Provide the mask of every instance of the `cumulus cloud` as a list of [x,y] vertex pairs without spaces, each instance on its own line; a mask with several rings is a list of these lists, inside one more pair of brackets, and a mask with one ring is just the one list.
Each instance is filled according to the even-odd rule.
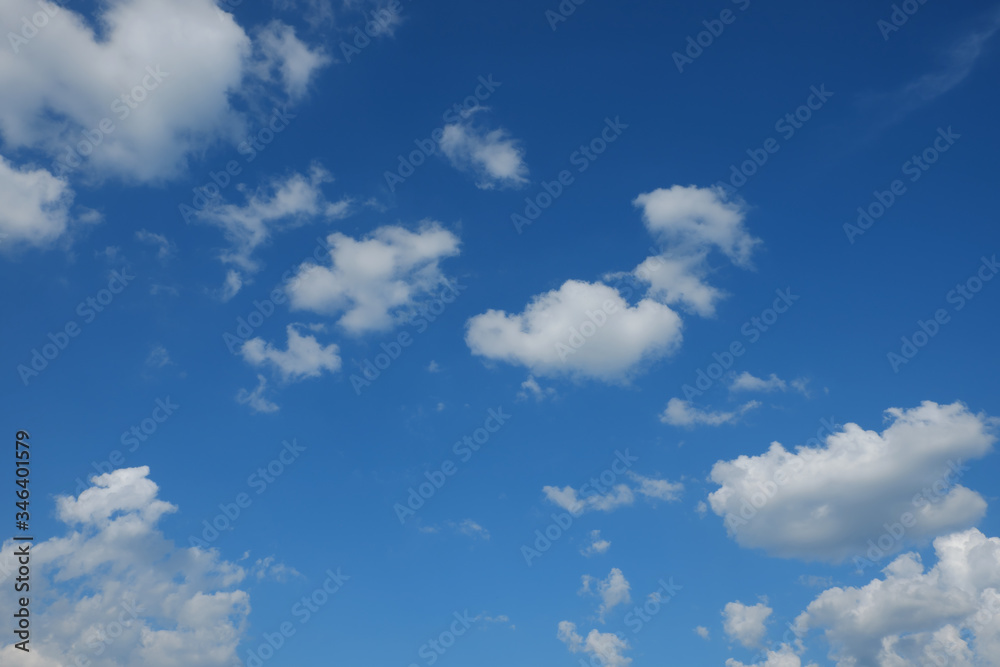
[[684,487],[682,483],[672,483],[666,480],[645,477],[630,471],[625,475],[635,483],[631,486],[625,483],[621,483],[610,486],[605,490],[601,486],[596,486],[596,492],[580,496],[590,484],[585,484],[579,491],[570,486],[561,487],[546,486],[542,489],[547,499],[558,506],[575,515],[579,515],[589,511],[598,511],[611,512],[619,507],[633,504],[637,495],[648,499],[672,501],[678,500]]
[[551,387],[542,388],[534,376],[529,375],[527,379],[521,383],[520,389],[516,397],[519,400],[526,400],[530,397],[539,402],[556,394],[555,389]]
[[691,427],[698,425],[719,426],[723,424],[736,422],[744,413],[760,406],[759,402],[751,401],[741,406],[736,410],[727,412],[705,410],[694,406],[691,402],[677,398],[671,398],[660,418],[661,422],[676,426]]
[[851,423],[827,437],[821,447],[798,447],[794,454],[775,441],[764,454],[715,463],[710,478],[721,487],[708,496],[713,512],[723,518],[728,532],[741,546],[763,549],[774,555],[835,562],[867,552],[870,540],[878,540],[886,531],[885,524],[908,523],[891,550],[972,525],[984,515],[987,503],[979,494],[957,483],[964,469],[958,462],[982,457],[992,449],[996,419],[971,413],[961,402],[945,405],[927,401],[912,409],[889,408],[885,416],[890,423],[880,434]]
[[883,570],[884,577],[873,580],[861,587],[835,587],[821,593],[796,620],[795,628],[801,635],[812,629],[822,629],[831,647],[830,657],[836,660],[838,666],[873,665],[880,667],[902,667],[910,665],[999,665],[1000,658],[1000,538],[986,536],[975,528],[936,538],[933,544],[937,562],[932,569],[926,570],[918,553],[901,554]]
[[339,347],[334,343],[324,347],[314,336],[300,334],[294,324],[287,326],[286,331],[288,339],[287,349],[281,351],[259,337],[245,341],[241,349],[242,357],[249,363],[257,366],[270,365],[279,371],[284,381],[295,381],[320,376],[324,370],[334,373],[340,369]]
[[[66,525],[65,535],[38,542],[32,548],[32,605],[42,605],[33,612],[45,620],[43,632],[36,632],[31,639],[31,664],[46,667],[81,663],[76,658],[86,658],[93,667],[135,664],[163,667],[183,664],[198,667],[224,667],[237,660],[236,649],[246,627],[250,606],[248,592],[236,588],[248,573],[235,564],[220,559],[218,552],[197,547],[181,548],[165,538],[156,525],[160,519],[178,508],[158,498],[158,486],[148,478],[148,467],[117,470],[91,478],[91,486],[76,496],[57,497],[57,518]],[[21,665],[24,654],[10,643],[0,646],[0,663]],[[8,576],[6,566],[14,561],[15,542],[8,540],[2,548],[3,580]],[[13,588],[5,583],[0,590],[0,603],[6,609],[15,609]],[[112,636],[112,625],[122,632]],[[11,635],[2,641],[16,641]]]
[[808,394],[806,380],[800,378],[787,382],[772,372],[768,378],[759,378],[746,371],[732,379],[728,389],[733,392],[745,391],[750,392],[761,392],[766,393],[778,391],[785,392],[789,387],[804,394]]
[[709,629],[703,626],[697,626],[694,630],[696,634],[700,637],[706,640],[710,638],[710,634]]
[[0,201],[4,202],[0,210],[0,237],[3,248],[22,246],[26,245],[40,247],[50,244],[69,230],[76,223],[94,220],[93,216],[75,220],[70,211],[75,195],[66,180],[58,178],[44,168],[17,168],[0,154]]
[[[0,88],[19,91],[0,100],[0,132],[9,148],[40,148],[72,171],[81,165],[95,176],[112,176],[131,182],[151,182],[176,177],[185,171],[188,157],[219,139],[236,140],[244,128],[243,116],[231,104],[234,92],[241,91],[246,80],[257,80],[254,52],[267,54],[281,74],[281,84],[293,94],[306,69],[324,64],[303,55],[313,52],[278,23],[261,30],[256,44],[228,13],[219,11],[214,0],[178,0],[169,4],[142,0],[116,0],[104,4],[91,22],[69,7],[60,7],[32,40],[0,53]],[[30,0],[12,0],[0,6],[0,23],[11,26],[38,11],[38,5]],[[86,133],[100,138],[93,150],[77,150]],[[104,132],[98,128],[104,118],[113,124],[113,132]],[[100,34],[95,34],[92,25],[101,26]]]
[[449,284],[439,266],[441,260],[459,254],[460,241],[455,235],[435,222],[424,222],[416,232],[397,226],[380,227],[364,239],[357,240],[340,233],[334,233],[328,237],[330,265],[307,263],[300,266],[288,289],[293,309],[307,310],[324,315],[341,315],[337,323],[350,333],[357,334],[388,329],[411,315],[421,297],[425,297],[437,288],[448,288]]
[[143,229],[136,232],[136,239],[143,243],[157,247],[157,258],[163,261],[167,260],[175,250],[175,245],[166,236]]
[[510,137],[506,131],[501,129],[486,131],[474,127],[470,119],[461,122],[445,125],[440,144],[442,151],[453,166],[461,170],[471,171],[477,175],[477,186],[483,189],[492,189],[498,186],[519,186],[527,183],[528,168],[524,161],[524,152],[517,141]]
[[705,279],[709,273],[708,256],[713,249],[717,249],[734,264],[742,268],[750,268],[752,251],[761,242],[750,235],[744,224],[746,212],[741,202],[730,201],[722,189],[675,185],[670,188],[662,188],[637,196],[633,203],[642,210],[642,217],[647,230],[664,247],[660,254],[648,258],[633,271],[634,276],[649,285],[648,295],[667,304],[677,303],[700,316],[708,317],[714,315],[717,303],[726,293],[708,284]]
[[[602,601],[599,610],[599,619],[603,623],[607,613],[620,604],[625,604],[631,601],[630,594],[631,586],[619,568],[612,568],[608,576],[603,580],[587,575],[583,576],[581,593],[590,593],[598,595]],[[594,590],[590,589],[593,584]]]
[[766,622],[773,610],[762,602],[749,606],[737,601],[727,603],[722,613],[724,620],[723,624],[726,635],[732,640],[737,641],[747,648],[758,646],[766,634]]
[[575,623],[567,621],[560,621],[557,636],[567,647],[570,652],[575,653],[582,652],[591,655],[591,661],[596,660],[603,667],[627,667],[633,660],[624,656],[624,652],[630,648],[628,642],[611,633],[602,633],[593,628],[585,639],[578,634]]
[[[791,645],[786,643],[780,645],[777,650],[768,649],[764,653],[764,661],[752,664],[746,664],[731,658],[727,659],[726,663],[726,667],[802,667],[802,662]],[[811,663],[806,667],[819,667],[815,663]]]
[[645,364],[672,353],[680,346],[682,321],[672,309],[648,298],[631,307],[616,289],[604,284],[569,280],[558,289],[535,297],[522,313],[512,314],[493,309],[471,318],[467,324],[466,342],[475,355],[525,366],[538,376],[564,375],[622,381]]

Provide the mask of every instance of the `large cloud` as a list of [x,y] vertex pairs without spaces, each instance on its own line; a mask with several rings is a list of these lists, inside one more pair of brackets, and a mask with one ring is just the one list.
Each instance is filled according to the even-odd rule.
[[876,579],[861,587],[832,588],[821,593],[796,620],[797,631],[803,635],[810,629],[822,629],[831,646],[831,655],[840,667],[899,667],[933,665],[968,667],[975,665],[1000,665],[1000,538],[988,538],[975,528],[938,538],[933,542],[938,563],[927,571],[917,553],[900,555],[884,569],[884,578]]
[[[65,228],[59,203],[71,197],[63,184],[68,177],[81,175],[94,182],[109,177],[132,183],[161,182],[184,174],[189,157],[199,155],[218,140],[238,141],[245,128],[245,117],[233,104],[236,96],[246,95],[251,107],[270,110],[272,105],[301,97],[316,70],[330,61],[324,54],[300,41],[288,26],[275,22],[256,32],[256,42],[212,0],[108,0],[91,18],[44,0],[8,0],[0,4],[0,25],[8,26],[8,48],[0,49],[0,89],[17,93],[0,96],[0,132],[7,157],[26,149],[50,158],[49,177],[34,169],[36,189],[47,183],[48,191],[35,199],[48,206],[36,229],[21,235],[37,244]],[[11,176],[0,173],[0,190]],[[1,219],[0,226],[11,227],[10,219]]]
[[882,551],[893,552],[905,545],[972,525],[983,516],[987,504],[980,495],[956,483],[963,471],[960,461],[982,457],[992,449],[995,419],[971,413],[961,402],[943,406],[926,400],[919,407],[906,410],[894,408],[885,411],[891,423],[880,434],[850,423],[817,447],[800,447],[792,454],[775,441],[766,453],[715,463],[710,478],[721,487],[708,496],[712,510],[723,519],[730,535],[742,546],[760,548],[779,556],[834,561],[864,554],[881,539]]
[[518,315],[492,309],[468,320],[466,341],[473,353],[487,358],[525,365],[536,375],[545,376],[558,375],[583,376],[615,381],[624,379],[644,363],[656,360],[676,350],[680,344],[682,323],[679,316],[668,307],[650,299],[644,299],[631,307],[617,290],[605,284],[569,280],[558,289],[538,296]]
[[357,334],[388,329],[411,314],[419,298],[427,296],[433,289],[445,287],[448,283],[439,266],[440,260],[459,254],[460,240],[435,222],[425,222],[416,233],[399,226],[380,227],[364,239],[357,240],[340,233],[331,234],[328,238],[330,265],[302,264],[288,289],[293,309],[300,309],[328,315],[341,315],[337,323],[349,332]]
[[[115,470],[92,479],[93,486],[76,496],[57,498],[57,518],[68,526],[68,534],[37,543],[32,549],[32,600],[35,622],[29,663],[24,661],[25,653],[8,644],[0,646],[0,663],[51,667],[86,664],[96,667],[117,667],[122,665],[216,667],[233,664],[250,609],[248,593],[236,587],[248,573],[241,567],[220,559],[217,552],[196,547],[180,548],[165,538],[155,525],[163,515],[178,508],[157,498],[158,486],[148,478],[148,467]],[[0,607],[15,610],[13,587],[5,583],[0,590]],[[8,540],[0,551],[4,572],[12,560],[15,543]]]

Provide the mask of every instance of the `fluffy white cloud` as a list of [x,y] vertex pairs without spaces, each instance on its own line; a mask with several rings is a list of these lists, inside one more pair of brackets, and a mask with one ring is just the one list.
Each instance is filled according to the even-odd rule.
[[744,225],[745,211],[740,203],[728,201],[724,191],[719,188],[704,188],[675,185],[668,189],[662,188],[640,195],[634,200],[634,204],[642,209],[644,223],[652,235],[660,241],[670,245],[672,251],[686,257],[696,257],[713,247],[717,247],[734,263],[740,266],[748,266],[753,249],[760,241],[749,234]]
[[832,588],[821,593],[796,620],[796,631],[802,634],[811,629],[822,629],[831,647],[831,655],[840,667],[871,665],[879,667],[903,667],[911,665],[1000,665],[1000,537],[988,538],[975,528],[934,539],[937,564],[926,571],[918,554],[910,553],[899,556],[883,570],[884,578],[876,579],[861,587]]
[[886,410],[890,425],[879,434],[849,422],[841,431],[826,437],[823,447],[800,447],[792,454],[775,441],[765,454],[715,463],[710,478],[721,487],[708,497],[712,510],[725,520],[727,531],[742,547],[761,548],[778,556],[835,561],[866,554],[870,540],[879,540],[892,527],[891,552],[911,543],[972,525],[985,514],[986,502],[980,495],[956,483],[963,470],[960,461],[984,456],[991,450],[996,419],[971,413],[961,402],[944,406],[926,400],[918,408]]
[[256,32],[257,44],[259,51],[259,59],[254,66],[255,73],[264,81],[278,80],[289,99],[296,101],[305,95],[310,82],[318,70],[333,61],[322,49],[311,49],[297,38],[294,28],[278,21],[273,21]]
[[514,314],[493,310],[471,318],[467,325],[466,341],[473,353],[488,358],[527,366],[535,375],[546,376],[561,374],[620,382],[647,363],[674,352],[681,343],[681,319],[671,308],[645,298],[631,307],[616,289],[604,284],[569,280],[558,289],[535,297],[522,313]]
[[[599,595],[602,601],[599,610],[599,618],[603,624],[606,614],[616,606],[630,602],[630,585],[620,569],[612,568],[608,576],[603,581],[589,575],[583,575],[582,580],[583,587],[580,593],[593,593]],[[590,589],[592,584],[596,586],[594,590]]]
[[[219,558],[218,551],[176,547],[155,526],[162,516],[178,508],[157,498],[158,486],[148,478],[148,467],[118,470],[92,478],[92,485],[77,496],[57,498],[57,518],[68,526],[66,535],[39,542],[32,547],[32,605],[42,605],[33,612],[44,621],[44,630],[31,636],[31,662],[10,643],[0,646],[1,663],[49,666],[87,664],[93,667],[114,667],[122,665],[221,667],[233,664],[250,609],[248,592],[234,588],[246,577],[246,570]],[[15,543],[9,539],[0,550],[3,580],[9,576],[6,566],[12,563]],[[0,589],[0,604],[6,609],[15,609],[13,588],[5,583]]]
[[[16,168],[0,154],[0,201],[4,202],[0,210],[0,248],[14,247],[22,245],[44,246],[54,241],[66,232],[73,223],[82,220],[74,220],[70,211],[75,195],[65,180],[56,177],[44,168]],[[82,219],[93,221],[93,216]]]
[[275,367],[281,374],[283,381],[296,381],[307,378],[320,376],[325,369],[333,374],[341,368],[338,345],[333,344],[323,347],[314,336],[300,334],[294,325],[288,325],[286,329],[288,339],[287,350],[280,350],[260,338],[254,338],[246,341],[241,348],[242,357],[248,362],[257,366],[269,364]]
[[588,546],[581,550],[581,554],[588,557],[595,554],[604,554],[609,550],[611,543],[609,540],[601,539],[600,530],[592,530],[589,535],[590,543]]
[[631,658],[625,657],[623,652],[630,648],[628,642],[611,633],[602,633],[593,628],[585,639],[578,634],[574,623],[567,621],[561,621],[558,626],[558,638],[565,643],[570,652],[575,653],[583,652],[589,654],[592,660],[596,660],[604,667],[626,667],[632,662]]
[[722,613],[724,621],[724,631],[729,638],[737,641],[746,647],[751,648],[759,645],[766,633],[766,622],[773,610],[764,603],[758,603],[752,606],[744,605],[740,601],[727,603]]
[[677,398],[671,398],[664,411],[660,416],[660,420],[664,423],[676,426],[691,427],[698,425],[718,426],[723,424],[735,422],[741,415],[752,409],[759,407],[760,403],[756,401],[751,401],[741,406],[735,411],[726,412],[705,410],[698,408],[688,401]]
[[[801,667],[802,663],[800,658],[795,652],[792,646],[788,644],[781,644],[777,650],[767,649],[764,654],[764,661],[750,665],[741,662],[731,658],[727,659],[726,663],[726,667]],[[809,667],[819,667],[814,663],[810,663]]]
[[322,184],[333,181],[332,176],[319,165],[313,165],[308,175],[293,173],[283,178],[273,179],[263,188],[253,191],[241,185],[237,186],[247,199],[244,205],[228,204],[216,199],[203,209],[194,213],[194,218],[222,229],[231,246],[221,254],[222,261],[238,268],[229,271],[223,293],[223,301],[231,298],[243,284],[243,274],[250,274],[260,269],[253,255],[255,250],[270,240],[275,233],[319,220],[329,221],[343,218],[349,211],[350,201],[346,199],[335,202],[327,201],[321,189]]
[[419,298],[427,296],[433,289],[449,285],[438,264],[442,259],[459,254],[460,240],[435,222],[425,222],[416,233],[398,226],[381,227],[364,239],[357,240],[337,232],[327,238],[331,262],[328,267],[307,263],[300,266],[288,289],[293,309],[302,309],[328,315],[343,313],[337,323],[350,333],[357,334],[388,329],[411,314]]
[[469,120],[446,125],[440,143],[441,150],[455,168],[472,171],[477,175],[479,188],[491,189],[497,186],[518,186],[527,183],[528,168],[523,159],[524,150],[502,129],[486,131],[475,128]]
[[699,635],[702,638],[706,640],[710,638],[710,633],[707,627],[701,626],[697,626],[695,629],[695,633]]
[[752,250],[761,242],[749,234],[744,225],[745,210],[741,202],[729,201],[722,189],[675,185],[669,189],[663,188],[639,195],[632,203],[642,209],[642,217],[648,231],[665,248],[660,254],[646,259],[633,272],[638,279],[649,284],[648,295],[667,304],[678,303],[698,315],[707,317],[714,315],[717,301],[726,296],[724,292],[706,283],[705,279],[710,271],[707,261],[710,252],[716,248],[738,267],[749,268]]
[[[38,148],[57,159],[65,158],[70,171],[81,166],[96,177],[113,176],[132,182],[158,181],[182,174],[188,155],[199,153],[218,139],[236,140],[244,128],[243,116],[231,104],[234,94],[243,90],[244,82],[255,77],[259,62],[253,51],[266,55],[281,74],[280,85],[294,94],[307,71],[325,63],[278,23],[260,32],[261,43],[256,44],[228,13],[220,11],[213,0],[177,0],[167,3],[150,0],[113,0],[103,4],[91,22],[70,8],[44,3],[52,17],[31,39],[0,52],[0,88],[19,92],[0,99],[0,132],[9,148]],[[32,0],[11,0],[0,5],[0,24],[14,26],[40,10]],[[113,124],[111,132],[100,128],[104,119]]]
[[570,486],[561,487],[547,486],[543,487],[543,492],[549,501],[577,516],[588,511],[598,511],[611,512],[619,507],[633,504],[637,495],[650,499],[672,501],[678,500],[684,487],[682,483],[672,483],[666,480],[645,477],[630,471],[626,475],[635,483],[632,488],[627,484],[621,483],[608,487],[606,491],[600,491],[580,497],[580,493],[590,485],[586,483],[579,491]]

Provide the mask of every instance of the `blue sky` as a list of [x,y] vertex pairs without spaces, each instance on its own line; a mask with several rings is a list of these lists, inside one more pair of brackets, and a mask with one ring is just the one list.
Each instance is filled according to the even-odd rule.
[[[5,428],[31,432],[34,624],[29,654],[0,638],[0,657],[17,665],[602,665],[1000,665],[1000,528],[995,517],[996,337],[1000,237],[994,227],[998,7],[991,3],[687,3],[514,2],[493,4],[296,0],[256,3],[124,0],[56,5],[18,0],[0,8],[0,200],[0,264],[11,315],[3,329]],[[13,528],[0,559],[3,607],[14,604],[9,570]]]

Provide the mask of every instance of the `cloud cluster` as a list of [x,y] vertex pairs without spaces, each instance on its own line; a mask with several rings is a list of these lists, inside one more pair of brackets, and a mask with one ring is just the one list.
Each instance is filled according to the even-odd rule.
[[288,325],[286,329],[288,340],[286,350],[280,350],[260,338],[249,339],[242,345],[241,354],[248,363],[256,366],[269,365],[275,368],[285,382],[292,382],[308,378],[319,377],[324,370],[335,373],[341,368],[339,348],[335,343],[323,347],[314,336],[300,334],[295,325]]
[[[57,518],[67,526],[67,534],[39,542],[32,548],[32,604],[41,606],[34,612],[47,621],[31,639],[31,664],[43,667],[83,664],[99,667],[125,665],[219,667],[231,665],[237,658],[236,649],[245,629],[250,608],[248,592],[236,588],[248,573],[236,564],[219,559],[217,551],[177,547],[156,528],[160,518],[178,508],[158,498],[158,486],[148,478],[148,467],[119,469],[93,478],[92,485],[77,496],[57,498]],[[24,653],[7,644],[0,647],[0,663],[23,664]],[[6,609],[15,609],[12,586],[4,585],[0,591],[0,603]],[[9,540],[2,547],[3,561],[10,562],[15,545]]]
[[762,405],[757,401],[750,401],[744,404],[734,411],[716,411],[706,410],[696,407],[689,401],[677,398],[671,398],[664,411],[660,416],[660,421],[674,426],[691,427],[698,425],[718,426],[724,424],[736,422],[743,414]]
[[682,340],[682,318],[670,307],[676,303],[700,316],[711,316],[724,293],[704,282],[708,272],[707,257],[715,248],[739,267],[747,268],[758,240],[749,235],[744,225],[745,212],[741,204],[730,201],[721,189],[676,186],[639,195],[634,203],[643,210],[642,217],[647,230],[664,248],[660,254],[648,258],[629,274],[609,273],[604,280],[627,278],[645,289],[645,295],[633,306],[619,289],[603,282],[567,281],[559,288],[533,297],[520,314],[493,309],[468,320],[466,342],[474,354],[490,359],[525,366],[535,375],[585,377],[611,382],[623,382],[649,364],[678,350]]
[[518,187],[527,183],[528,168],[524,161],[524,150],[503,128],[487,131],[475,127],[470,119],[459,122],[445,125],[440,142],[440,148],[452,165],[458,169],[473,172],[477,178],[477,186],[482,189],[492,189],[498,186]]
[[600,511],[609,512],[621,507],[633,504],[637,495],[653,500],[677,501],[684,487],[682,483],[672,483],[666,480],[645,477],[630,471],[626,474],[634,484],[619,483],[603,491],[597,486],[597,492],[580,497],[580,491],[570,486],[561,487],[547,486],[543,487],[543,492],[549,501],[574,515],[579,515],[589,511]]
[[567,647],[570,652],[589,654],[591,661],[595,660],[603,667],[627,667],[633,660],[623,655],[630,647],[628,642],[612,633],[602,633],[593,628],[585,638],[578,634],[576,625],[569,621],[560,621],[557,636]]
[[750,606],[737,601],[727,603],[722,613],[724,621],[723,625],[726,635],[731,639],[737,641],[747,648],[758,646],[766,634],[766,621],[774,611],[763,602]]

